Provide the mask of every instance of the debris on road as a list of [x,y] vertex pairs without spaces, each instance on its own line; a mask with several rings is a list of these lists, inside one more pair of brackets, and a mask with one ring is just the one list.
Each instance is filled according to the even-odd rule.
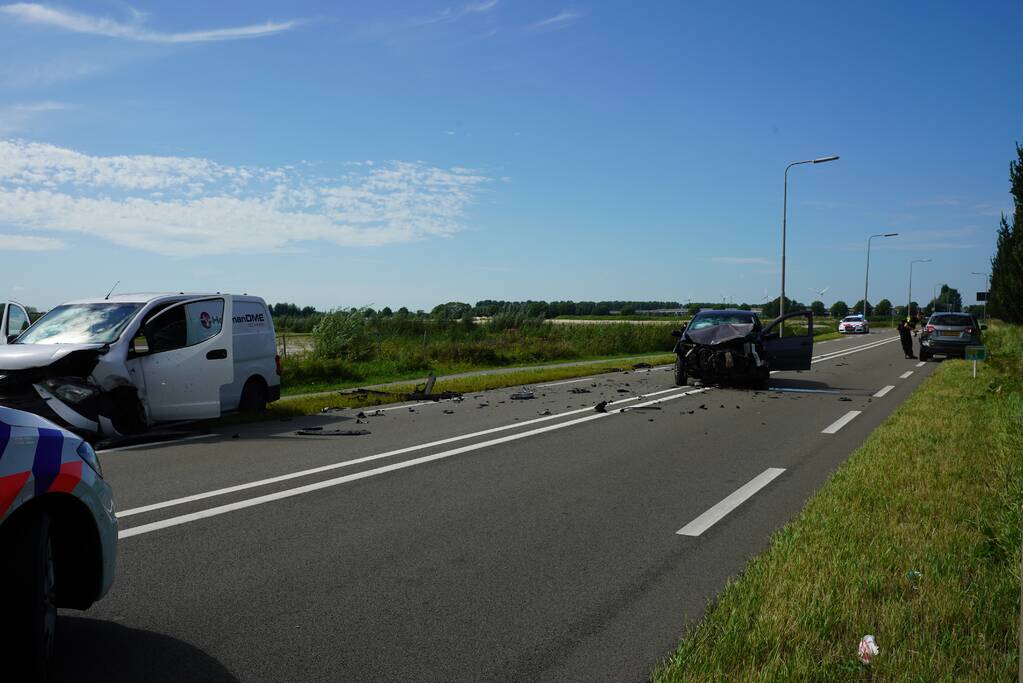
[[630,393],[630,390],[620,388],[616,390],[618,394],[619,393]]
[[860,642],[858,648],[858,656],[860,661],[865,665],[869,665],[874,657],[879,654],[879,648],[876,643],[874,636],[868,634],[863,637]]
[[545,409],[545,410],[540,411],[539,410],[538,415],[543,416],[548,416],[552,415],[552,413],[549,409]]
[[528,400],[536,398],[535,394],[530,388],[523,387],[521,390],[511,395],[511,400]]
[[662,410],[662,407],[657,405],[649,405],[647,406],[637,406],[631,409],[634,410],[641,410],[639,411],[648,410]]
[[599,413],[607,413],[606,407],[609,402],[605,400],[598,403],[594,406],[594,410]]
[[372,434],[366,429],[351,430],[332,429],[328,430],[321,427],[311,427],[302,429],[296,431],[295,434],[300,435],[304,435],[345,436],[359,436]]
[[648,369],[652,367],[650,364],[644,362],[640,362],[633,365],[633,369]]
[[699,407],[699,409],[703,410],[707,410],[707,408],[705,404],[701,404]]
[[577,394],[582,394],[591,393],[588,389],[582,388],[577,388],[570,389],[570,393]]
[[458,392],[446,391],[438,393],[433,392],[436,381],[436,377],[431,374],[428,378],[426,384],[421,387],[418,384],[414,390],[405,396],[405,399],[411,401],[432,401],[437,402],[443,400],[462,400],[462,394]]
[[849,397],[841,396],[843,397],[839,397],[839,401],[843,401],[850,402],[853,400]]
[[442,411],[445,414],[451,415],[455,414],[455,411],[454,410],[446,409]]

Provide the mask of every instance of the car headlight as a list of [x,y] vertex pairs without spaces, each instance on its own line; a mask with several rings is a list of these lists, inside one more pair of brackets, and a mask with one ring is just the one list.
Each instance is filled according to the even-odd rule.
[[81,459],[91,467],[98,476],[103,477],[101,465],[98,456],[88,442],[83,441],[77,448],[77,453]]
[[86,384],[73,384],[57,379],[51,379],[43,382],[44,386],[63,401],[72,404],[78,404],[90,400],[98,395],[98,389]]

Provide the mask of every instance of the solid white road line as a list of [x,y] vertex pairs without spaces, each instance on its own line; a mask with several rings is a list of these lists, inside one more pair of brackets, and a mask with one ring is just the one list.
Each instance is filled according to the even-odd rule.
[[785,468],[768,468],[724,499],[676,532],[677,535],[694,536],[699,536],[784,472]]
[[860,415],[862,411],[850,411],[822,431],[821,433],[828,434],[832,434],[836,433],[847,424],[859,415]]
[[814,363],[832,359],[869,349],[879,347],[898,340],[898,337],[892,337],[880,341],[876,341],[842,350],[822,354],[813,358]]
[[872,396],[878,398],[884,397],[888,393],[895,388],[894,385],[887,385],[881,389]]
[[220,434],[212,433],[210,434],[196,435],[188,436],[177,439],[153,442],[142,443],[126,446],[104,449],[96,451],[97,454],[104,454],[154,446],[173,444],[200,439],[206,439],[220,437]]
[[920,361],[922,362],[918,362],[915,367],[919,368],[924,366],[927,363],[924,361]]
[[[117,536],[121,539],[187,523],[303,494],[394,471],[403,469],[504,443],[514,441],[615,415],[616,412],[593,413],[584,417],[494,439],[376,468],[232,503],[121,530]],[[703,389],[696,389],[691,391],[683,392],[642,403],[636,406],[647,406],[707,391]]]
[[904,373],[899,376],[900,379],[906,379],[910,377],[910,376],[915,372],[911,370]]
[[[593,406],[561,413],[438,440],[363,457],[285,474],[273,477],[191,495],[129,509],[118,511],[117,518],[122,518],[219,496],[302,477],[382,459],[508,430],[593,411]],[[615,406],[675,391],[681,391],[681,386],[638,396],[623,398],[607,404],[609,408]]]
[[539,388],[543,388],[556,386],[587,381],[593,381],[596,377],[584,377],[582,378],[574,379],[550,383],[545,384],[535,385]]

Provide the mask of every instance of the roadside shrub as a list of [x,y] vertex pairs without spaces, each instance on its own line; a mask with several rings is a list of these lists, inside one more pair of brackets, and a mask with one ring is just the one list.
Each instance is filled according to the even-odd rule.
[[323,359],[342,359],[350,361],[364,360],[372,354],[372,342],[366,327],[365,317],[361,310],[354,309],[350,311],[335,309],[325,314],[312,330],[315,355]]

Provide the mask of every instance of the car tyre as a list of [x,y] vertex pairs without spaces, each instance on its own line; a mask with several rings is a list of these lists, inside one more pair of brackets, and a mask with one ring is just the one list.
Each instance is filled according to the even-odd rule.
[[677,356],[675,363],[675,382],[676,386],[683,386],[687,385],[687,380],[688,380],[686,368],[683,360],[681,356]]
[[243,413],[252,414],[258,414],[264,412],[268,403],[267,396],[267,389],[265,383],[259,378],[253,377],[248,380],[243,389],[239,405],[239,411]]
[[4,560],[0,575],[4,592],[3,626],[0,630],[0,651],[22,676],[16,680],[45,681],[50,676],[53,657],[57,614],[56,577],[50,517],[44,511],[30,513],[15,522],[15,526],[4,533]]

